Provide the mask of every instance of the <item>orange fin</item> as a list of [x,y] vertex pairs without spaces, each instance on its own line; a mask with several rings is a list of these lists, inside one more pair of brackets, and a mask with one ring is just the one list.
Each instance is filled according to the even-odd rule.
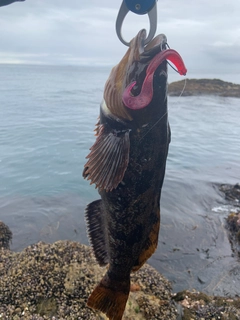
[[101,206],[102,200],[97,200],[87,205],[85,212],[85,214],[87,225],[89,239],[95,255],[95,257],[101,267],[108,263],[108,256],[106,243],[105,232],[102,209]]
[[118,185],[122,180],[128,165],[129,157],[130,142],[129,137],[129,131],[120,132],[116,132],[105,129],[104,125],[99,125],[97,128],[97,137],[96,141],[92,147],[91,146],[91,151],[88,156],[87,155],[88,160],[84,167],[83,177],[86,178],[96,185],[97,188],[101,189],[105,189],[106,191],[110,191],[118,186]]
[[109,277],[107,273],[102,280],[94,290],[90,296],[88,300],[87,305],[92,308],[100,311],[106,314],[107,317],[111,320],[121,320],[123,315],[128,298],[129,294],[130,286],[130,275],[128,280],[124,281],[120,281],[112,280]]
[[153,225],[152,229],[140,255],[133,268],[132,267],[132,271],[136,271],[140,269],[145,262],[150,258],[155,251],[157,247],[158,243],[158,239],[160,224],[160,212],[158,209],[156,216],[156,221]]

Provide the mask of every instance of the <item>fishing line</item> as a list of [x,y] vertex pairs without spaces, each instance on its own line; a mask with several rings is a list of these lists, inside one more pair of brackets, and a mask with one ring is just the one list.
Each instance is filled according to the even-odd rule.
[[166,111],[163,115],[163,116],[158,119],[153,125],[143,136],[139,141],[140,143],[144,137],[159,123],[168,113],[168,111]]
[[172,65],[172,64],[167,61],[168,65],[175,71],[178,73],[180,72]]
[[[163,119],[168,113],[168,111],[166,111],[166,113],[156,121],[153,125],[143,136],[139,141],[140,143],[146,135]],[[183,88],[179,96],[180,97],[181,97],[186,87],[186,80],[188,79],[185,79]],[[179,73],[177,69],[170,63],[167,60],[167,62],[172,69],[178,73]],[[170,45],[169,47],[168,43],[165,43],[166,47],[169,49],[170,49]],[[162,45],[161,43],[161,51],[163,50]]]
[[[186,84],[187,80],[185,77],[184,85],[182,90],[179,96],[180,97],[181,97],[186,87]],[[167,61],[168,64],[172,69],[178,73],[180,72],[172,65],[172,64]],[[168,48],[169,50],[170,48],[170,47],[167,42],[166,45]]]
[[[167,61],[168,65],[176,72],[179,73],[179,72],[172,64]],[[170,49],[170,47],[168,43],[166,43],[167,48]]]
[[185,77],[184,84],[183,88],[179,96],[180,97],[181,97],[186,87],[187,80]]

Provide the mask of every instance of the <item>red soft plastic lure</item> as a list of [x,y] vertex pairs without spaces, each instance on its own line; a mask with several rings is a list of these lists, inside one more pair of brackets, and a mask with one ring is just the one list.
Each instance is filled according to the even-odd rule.
[[123,93],[122,100],[125,106],[131,109],[136,110],[141,109],[147,106],[151,102],[153,95],[153,79],[154,73],[159,65],[165,60],[171,61],[176,67],[180,75],[186,75],[187,70],[181,57],[178,52],[172,49],[168,49],[158,53],[152,60],[149,65],[146,72],[146,76],[144,80],[140,94],[137,96],[133,96],[131,93],[132,88],[136,85],[136,81],[129,84],[126,88]]

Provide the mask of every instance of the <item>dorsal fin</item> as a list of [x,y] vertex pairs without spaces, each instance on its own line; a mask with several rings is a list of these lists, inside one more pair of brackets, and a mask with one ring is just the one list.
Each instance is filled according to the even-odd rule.
[[87,225],[89,239],[95,255],[95,257],[101,267],[108,263],[108,258],[106,242],[105,233],[104,218],[104,214],[102,211],[102,205],[101,207],[102,200],[97,200],[87,205],[85,212],[85,214]]

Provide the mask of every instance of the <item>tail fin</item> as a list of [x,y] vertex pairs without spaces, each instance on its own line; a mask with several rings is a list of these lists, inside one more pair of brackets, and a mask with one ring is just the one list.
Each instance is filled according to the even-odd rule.
[[111,279],[107,273],[91,294],[88,300],[87,305],[92,308],[100,311],[106,314],[110,320],[121,320],[124,312],[129,293],[130,287],[130,278],[124,281],[118,281]]

